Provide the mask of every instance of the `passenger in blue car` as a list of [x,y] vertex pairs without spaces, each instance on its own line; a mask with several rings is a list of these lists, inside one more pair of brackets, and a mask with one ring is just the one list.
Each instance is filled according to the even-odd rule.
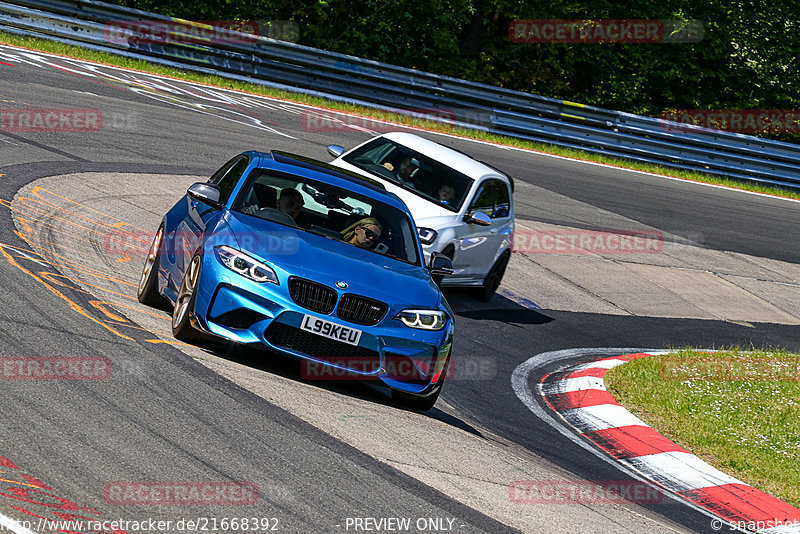
[[357,246],[361,248],[371,249],[375,247],[379,240],[381,235],[382,229],[380,222],[374,217],[368,217],[358,221],[347,228],[342,232],[343,240],[349,243]]

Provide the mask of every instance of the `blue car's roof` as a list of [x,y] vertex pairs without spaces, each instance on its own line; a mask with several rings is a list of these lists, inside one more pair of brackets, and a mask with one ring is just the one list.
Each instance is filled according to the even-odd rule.
[[311,158],[281,151],[274,150],[270,153],[255,151],[250,151],[243,153],[256,161],[255,168],[264,169],[271,169],[322,181],[382,201],[407,213],[408,209],[399,197],[393,193],[386,191],[384,187],[380,182]]

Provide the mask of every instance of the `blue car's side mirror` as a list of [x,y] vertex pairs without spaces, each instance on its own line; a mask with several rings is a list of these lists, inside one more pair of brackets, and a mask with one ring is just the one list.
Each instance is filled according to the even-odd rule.
[[189,187],[187,191],[188,196],[194,199],[208,204],[216,208],[221,208],[220,199],[220,190],[216,185],[198,182]]
[[428,268],[434,281],[438,285],[440,285],[443,278],[448,275],[453,274],[454,271],[452,261],[448,256],[437,252],[433,252],[430,257]]

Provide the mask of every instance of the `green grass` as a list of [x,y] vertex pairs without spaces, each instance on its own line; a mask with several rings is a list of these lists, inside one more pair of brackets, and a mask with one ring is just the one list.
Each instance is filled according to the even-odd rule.
[[166,67],[140,60],[133,60],[120,56],[38,38],[21,37],[0,31],[0,43],[81,59],[197,82],[209,85],[301,103],[396,123],[498,144],[516,147],[580,160],[606,164],[673,177],[685,180],[706,183],[789,198],[800,199],[800,193],[770,186],[738,181],[700,173],[682,171],[654,164],[643,164],[612,157],[540,143],[529,142],[513,138],[450,126],[440,123],[337,102],[317,97],[269,88],[256,84],[246,83],[217,76],[200,74]]
[[795,506],[800,506],[800,355],[779,351],[745,351],[732,349],[713,353],[700,353],[685,349],[668,355],[640,359],[612,369],[604,378],[608,390],[623,405],[667,437],[719,469]]

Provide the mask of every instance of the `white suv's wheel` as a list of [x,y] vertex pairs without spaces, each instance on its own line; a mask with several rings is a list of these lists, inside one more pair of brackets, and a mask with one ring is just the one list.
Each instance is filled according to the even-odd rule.
[[500,285],[510,258],[510,252],[506,251],[499,257],[485,278],[482,286],[476,290],[476,297],[480,300],[485,302],[490,300]]

